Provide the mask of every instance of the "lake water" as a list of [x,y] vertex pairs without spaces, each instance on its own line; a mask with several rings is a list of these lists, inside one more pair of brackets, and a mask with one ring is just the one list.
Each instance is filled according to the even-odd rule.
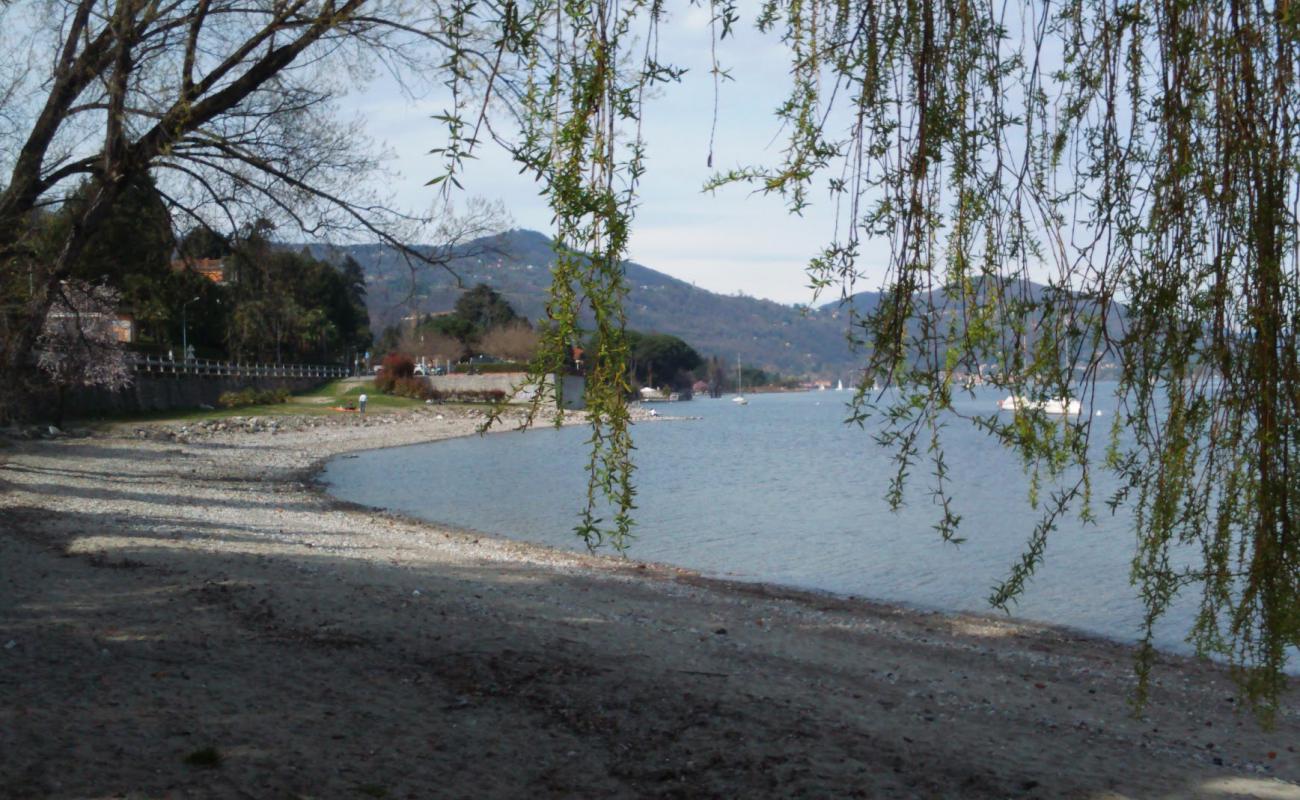
[[[918,462],[905,508],[891,513],[883,497],[893,470],[889,453],[876,446],[867,431],[844,425],[848,392],[754,395],[741,407],[727,398],[659,406],[663,412],[701,419],[642,423],[635,427],[638,522],[629,557],[673,564],[724,577],[776,583],[940,610],[990,611],[986,598],[1019,556],[1038,516],[1027,503],[1028,480],[1015,457],[959,420],[947,430],[947,455],[964,545],[944,544],[933,528],[939,513],[926,491],[929,464]],[[365,453],[333,460],[322,475],[332,494],[342,499],[504,537],[577,550],[584,548],[573,532],[585,491],[585,427],[488,435]],[[1050,539],[1046,560],[1013,610],[1014,616],[1064,625],[1129,642],[1139,635],[1143,609],[1128,578],[1134,543],[1129,513],[1110,514],[1103,502],[1110,477],[1098,475],[1095,525],[1066,518]],[[1171,611],[1157,629],[1160,648],[1190,653],[1184,641],[1197,601],[1188,596]],[[986,413],[996,407],[997,394],[986,392],[958,404],[970,413]],[[1102,423],[1094,432],[1100,449],[1114,411],[1101,399]]]

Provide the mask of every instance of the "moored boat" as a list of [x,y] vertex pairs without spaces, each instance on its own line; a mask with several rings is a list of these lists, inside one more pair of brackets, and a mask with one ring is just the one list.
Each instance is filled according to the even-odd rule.
[[1078,416],[1081,412],[1081,403],[1078,399],[1050,398],[1043,400],[1037,400],[1021,395],[1010,395],[998,402],[999,409],[1003,411],[1031,411],[1036,410],[1048,414],[1067,416]]

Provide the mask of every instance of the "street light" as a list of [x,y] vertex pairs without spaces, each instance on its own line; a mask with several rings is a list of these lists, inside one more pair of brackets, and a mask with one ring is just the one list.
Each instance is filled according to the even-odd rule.
[[197,296],[182,304],[182,360],[188,360],[189,356],[187,337],[187,309],[189,305],[201,299]]

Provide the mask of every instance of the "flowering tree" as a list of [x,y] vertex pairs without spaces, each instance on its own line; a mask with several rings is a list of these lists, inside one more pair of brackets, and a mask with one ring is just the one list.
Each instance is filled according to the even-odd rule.
[[118,292],[110,287],[71,281],[60,286],[56,297],[46,315],[36,349],[37,366],[48,376],[58,393],[56,423],[62,425],[66,390],[73,387],[97,387],[114,391],[131,384],[131,372],[122,343],[117,334],[117,306],[120,298]]

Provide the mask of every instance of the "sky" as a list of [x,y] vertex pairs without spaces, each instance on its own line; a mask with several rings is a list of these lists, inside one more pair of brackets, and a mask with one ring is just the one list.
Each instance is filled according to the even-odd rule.
[[[700,188],[713,172],[707,165],[714,99],[708,9],[680,4],[678,13],[662,24],[660,59],[689,69],[681,84],[670,85],[647,103],[644,133],[647,143],[647,167],[628,255],[631,260],[717,293],[747,295],[790,304],[813,300],[804,265],[832,238],[833,212],[823,193],[813,194],[814,205],[800,216],[790,216],[781,198],[756,194],[748,187],[734,186],[706,195]],[[788,57],[775,37],[758,34],[746,19],[732,37],[719,43],[719,60],[735,77],[722,83],[713,164],[719,169],[778,162],[783,141],[773,110],[784,100],[789,86]],[[400,207],[427,211],[435,192],[423,184],[440,172],[439,160],[427,153],[443,139],[440,124],[429,117],[445,108],[438,96],[410,101],[390,82],[382,79],[349,97],[343,109],[358,112],[371,137],[396,156],[387,166],[401,174],[387,185]],[[468,194],[503,202],[513,226],[550,233],[552,216],[537,188],[491,143],[466,170],[462,181]],[[820,297],[822,303],[839,297],[837,292]]]

